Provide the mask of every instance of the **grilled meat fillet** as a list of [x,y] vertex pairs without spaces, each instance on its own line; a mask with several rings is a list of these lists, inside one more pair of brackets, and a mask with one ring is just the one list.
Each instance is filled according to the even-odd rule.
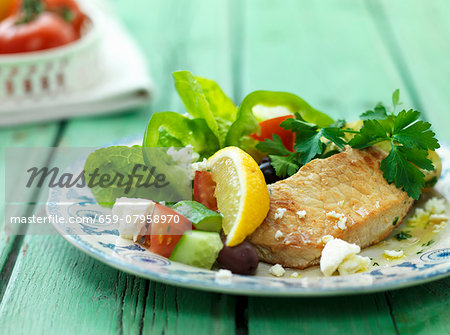
[[322,237],[328,234],[364,248],[383,240],[403,219],[413,204],[413,199],[393,184],[388,184],[384,178],[380,169],[380,161],[386,156],[385,152],[375,147],[360,150],[347,147],[345,151],[325,159],[316,159],[305,165],[294,175],[284,180],[269,185],[270,203],[270,210],[265,220],[247,240],[254,245],[261,260],[269,263],[302,269],[318,263],[324,244]]

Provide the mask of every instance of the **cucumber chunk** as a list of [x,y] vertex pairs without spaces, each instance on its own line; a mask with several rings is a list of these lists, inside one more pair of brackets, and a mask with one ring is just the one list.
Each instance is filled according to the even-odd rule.
[[222,225],[222,220],[223,218],[221,214],[216,212],[209,209],[205,206],[195,201],[180,201],[171,208],[192,222],[193,226],[198,230],[214,232],[220,232]]
[[220,250],[224,247],[219,234],[215,232],[195,231],[190,231],[184,233],[174,249],[169,259],[174,261],[193,266],[209,269],[211,268],[217,258]]

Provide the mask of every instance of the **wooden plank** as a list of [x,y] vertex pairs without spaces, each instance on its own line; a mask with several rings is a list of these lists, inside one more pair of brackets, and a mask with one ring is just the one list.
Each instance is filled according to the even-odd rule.
[[450,47],[450,3],[445,0],[432,0],[424,2],[419,0],[409,1],[404,0],[396,1],[381,1],[366,2],[379,28],[381,36],[386,40],[390,51],[412,96],[415,106],[426,112],[427,119],[431,122],[438,135],[441,139],[450,140],[448,129],[450,122],[450,116],[448,112],[450,85],[450,64],[449,59]]
[[[48,124],[16,126],[0,129],[0,151],[2,155],[1,159],[5,160],[5,148],[26,147],[52,146],[59,127],[58,123],[46,123]],[[21,238],[12,234],[13,232],[6,233],[5,228],[5,191],[0,193],[0,203],[3,204],[0,209],[0,299],[8,281],[11,269],[14,265],[15,260],[15,256],[21,243]],[[3,189],[5,189],[5,165],[1,163],[0,170],[1,179],[0,184]],[[46,161],[49,157],[41,157],[42,162]],[[29,157],[24,157],[25,163]],[[24,213],[20,212],[16,215],[23,215]]]
[[[13,272],[14,279],[8,287],[0,308],[0,329],[6,329],[8,333],[31,332],[60,333],[62,329],[67,333],[118,333],[133,334],[150,330],[159,333],[192,329],[199,334],[221,333],[228,334],[234,332],[234,313],[235,301],[233,297],[181,289],[151,282],[126,274],[106,266],[76,250],[58,236],[25,236],[25,244]],[[152,65],[152,72],[159,87],[158,98],[150,110],[181,110],[181,104],[174,91],[171,72],[180,69],[189,69],[200,75],[217,79],[222,86],[229,91],[232,87],[227,48],[228,17],[222,14],[228,9],[226,1],[214,2],[198,1],[194,2],[160,1],[141,3],[138,11],[124,0],[116,2],[118,11],[142,46],[147,57]],[[130,135],[142,135],[151,111],[147,108],[128,114],[78,119],[68,122],[60,142],[61,146],[90,146],[103,145]],[[22,330],[13,329],[18,322],[27,324]],[[35,315],[37,310],[44,312],[39,316]]]
[[275,298],[271,299],[249,298],[249,334],[271,334],[275,333],[298,334],[372,334],[396,334],[395,327],[389,315],[389,309],[384,298],[383,294],[370,294],[372,295],[328,298],[317,298],[301,299],[295,298],[283,299]]
[[421,286],[394,291],[388,293],[388,298],[397,327],[400,334],[435,334],[437,335],[450,333],[450,278],[442,280]]
[[243,45],[237,48],[242,49],[242,94],[257,89],[286,90],[298,94],[317,108],[335,117],[355,118],[368,108],[372,108],[379,101],[390,102],[392,92],[397,88],[401,89],[404,103],[409,106],[412,100],[399,72],[388,51],[388,47],[380,35],[363,2],[358,2],[349,0],[339,1],[332,0],[303,2],[291,0],[281,2],[265,1],[245,1],[243,25],[241,32]]

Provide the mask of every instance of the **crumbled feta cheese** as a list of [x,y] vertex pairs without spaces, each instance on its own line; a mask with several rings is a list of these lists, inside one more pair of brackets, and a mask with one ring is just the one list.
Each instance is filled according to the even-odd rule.
[[[436,226],[448,221],[448,217],[445,213],[446,207],[445,203],[445,199],[441,198],[433,197],[426,202],[424,206],[425,209],[421,208],[416,208],[412,217],[407,220],[407,225],[411,227],[426,227],[430,222]],[[433,231],[437,231],[441,228],[437,227],[434,227]]]
[[341,263],[348,257],[352,255],[355,255],[360,252],[360,247],[357,245],[348,243],[340,239],[335,238],[326,243],[321,255],[320,264],[320,268],[322,273],[326,276],[331,276],[338,268]]
[[215,273],[215,280],[220,281],[224,280],[228,280],[232,278],[232,272],[229,270],[225,269],[221,269]]
[[278,277],[282,277],[285,273],[286,272],[284,268],[279,264],[276,264],[269,269],[269,273],[273,275],[274,276]]
[[194,161],[195,161],[200,157],[197,153],[193,151],[193,149],[192,145],[187,145],[187,146],[178,150],[177,150],[173,147],[169,147],[167,151],[167,154],[171,156],[173,161],[180,164],[186,165],[190,164]]
[[277,208],[276,210],[275,217],[274,215],[275,220],[283,218],[284,215],[287,210],[286,208]]
[[370,263],[370,259],[369,257],[365,257],[353,254],[344,259],[344,260],[338,267],[338,271],[340,275],[346,275],[353,274],[359,272],[367,271]]
[[278,240],[283,239],[281,238],[285,235],[279,230],[277,230],[275,234],[275,239]]
[[384,250],[384,255],[385,255],[391,258],[399,258],[403,257],[404,254],[402,250],[396,251],[398,250]]
[[446,199],[442,198],[433,197],[428,200],[425,204],[425,210],[431,214],[442,214],[444,213],[446,208],[445,204],[445,200]]
[[339,229],[344,230],[348,227],[346,227],[347,218],[344,214],[340,213],[335,213],[337,212],[334,211],[326,213],[326,217],[329,218],[333,218],[338,220],[338,221],[337,225]]
[[303,219],[306,215],[306,211],[304,210],[299,210],[301,211],[297,211],[296,213],[299,219]]
[[[152,214],[155,204],[153,201],[145,199],[127,198],[123,197],[117,199],[112,209],[112,215],[119,217],[119,233],[122,238],[128,239],[136,241],[139,235],[142,235],[145,228],[147,216]],[[133,215],[142,216],[143,220],[135,220]],[[126,218],[133,217],[131,221]]]
[[447,221],[442,221],[442,222],[438,224],[434,224],[433,231],[435,233],[439,232],[440,231],[446,227],[447,225]]
[[291,273],[289,277],[292,278],[298,278],[301,276],[297,273],[299,272],[295,272]]
[[206,158],[204,158],[203,161],[199,162],[192,163],[192,169],[195,171],[206,171],[208,170],[208,166]]
[[429,218],[430,222],[435,223],[439,223],[444,221],[448,221],[449,220],[448,216],[447,216],[443,214],[431,214]]
[[335,238],[331,235],[324,235],[326,236],[322,236],[321,241],[321,242],[325,244],[332,240],[333,239]]

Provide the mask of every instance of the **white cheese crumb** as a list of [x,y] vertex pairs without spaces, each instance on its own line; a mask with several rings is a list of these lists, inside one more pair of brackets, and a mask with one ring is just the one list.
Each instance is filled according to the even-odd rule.
[[192,145],[187,145],[187,146],[178,150],[177,150],[173,147],[169,147],[167,151],[167,154],[171,156],[173,161],[176,163],[186,165],[191,164],[191,163],[199,158],[199,156],[195,151],[194,153]]
[[291,273],[289,277],[292,278],[298,278],[301,276],[297,273],[299,272],[295,272]]
[[391,258],[401,258],[404,254],[405,253],[401,250],[397,251],[398,250],[384,250],[384,255],[385,255]]
[[275,239],[278,240],[282,239],[284,235],[280,230],[277,230],[275,234]]
[[440,223],[444,221],[448,221],[449,220],[448,216],[441,214],[431,214],[429,218],[430,222],[435,223]]
[[442,221],[441,223],[437,224],[435,224],[433,228],[433,232],[437,233],[438,232],[444,229],[447,225],[447,221]]
[[348,227],[346,227],[347,218],[344,214],[340,213],[335,213],[337,212],[334,211],[326,213],[326,217],[329,218],[334,218],[338,220],[338,221],[337,225],[339,229],[344,230]]
[[353,274],[358,272],[367,271],[370,263],[370,258],[357,255],[350,255],[349,257],[345,258],[343,262],[339,265],[338,270],[339,274],[342,275],[346,275]]
[[286,208],[277,208],[276,210],[275,217],[274,215],[275,220],[283,218],[284,215],[287,210]]
[[306,211],[304,210],[299,210],[301,211],[297,211],[296,213],[299,219],[303,219],[306,215]]
[[428,200],[425,204],[425,210],[431,214],[443,214],[445,211],[446,206],[445,205],[445,200],[446,199],[442,198],[433,197]]
[[194,171],[207,171],[208,169],[207,159],[205,158],[202,160],[204,161],[192,163],[192,167]]
[[[128,239],[136,241],[139,235],[142,235],[145,228],[146,222],[145,218],[153,213],[153,209],[155,204],[153,201],[146,199],[140,199],[123,197],[117,199],[112,209],[112,215],[119,217],[119,233],[122,238]],[[129,224],[127,218],[134,215],[144,218],[144,220],[132,220]]]
[[320,262],[320,268],[322,273],[327,277],[332,275],[338,268],[341,263],[348,257],[352,255],[355,255],[360,252],[360,247],[355,244],[351,244],[345,241],[336,238],[331,240],[327,242],[322,252]]
[[278,277],[282,277],[285,273],[286,272],[284,268],[279,264],[276,264],[269,269],[269,273],[273,275],[274,276]]
[[326,236],[322,236],[321,241],[321,242],[325,244],[332,240],[333,239],[335,238],[331,235],[324,235]]
[[232,278],[232,272],[229,270],[225,269],[221,269],[215,273],[215,280],[219,281],[224,280],[228,280]]

